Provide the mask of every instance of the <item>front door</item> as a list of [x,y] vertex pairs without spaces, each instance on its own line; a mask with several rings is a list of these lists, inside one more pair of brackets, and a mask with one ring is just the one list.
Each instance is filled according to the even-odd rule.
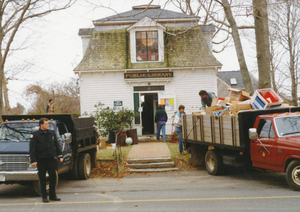
[[276,153],[275,146],[276,142],[273,125],[272,126],[272,121],[268,119],[260,119],[259,122],[257,129],[258,137],[256,140],[252,140],[251,143],[251,159],[253,163],[253,166],[264,168],[267,166],[272,165],[276,165]]
[[158,100],[157,93],[141,93],[141,97],[142,95],[144,100],[142,103],[143,110],[142,111],[142,128],[143,126],[142,134],[145,135],[154,134],[155,132],[154,128],[155,124],[154,122],[155,110],[155,101],[157,104],[157,98]]

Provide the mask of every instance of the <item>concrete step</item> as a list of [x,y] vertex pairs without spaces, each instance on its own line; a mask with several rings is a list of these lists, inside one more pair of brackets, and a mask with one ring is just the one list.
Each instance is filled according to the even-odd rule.
[[152,163],[138,163],[130,164],[126,164],[127,167],[138,169],[142,169],[157,168],[168,168],[175,167],[175,163],[172,161],[168,162],[164,162]]
[[172,171],[176,171],[179,169],[176,167],[172,168],[161,168],[145,169],[134,169],[126,170],[126,172],[161,172]]
[[139,163],[137,164],[144,163],[153,163],[166,162],[170,162],[171,160],[171,158],[169,157],[165,157],[161,158],[145,158],[129,159],[125,160],[130,164],[135,164]]

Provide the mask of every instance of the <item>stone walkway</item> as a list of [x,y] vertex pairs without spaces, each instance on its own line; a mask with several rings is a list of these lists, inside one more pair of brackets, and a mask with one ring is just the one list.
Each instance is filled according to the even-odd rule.
[[156,158],[171,157],[170,151],[167,144],[162,142],[142,142],[135,145],[133,145],[128,155],[128,159],[148,158]]

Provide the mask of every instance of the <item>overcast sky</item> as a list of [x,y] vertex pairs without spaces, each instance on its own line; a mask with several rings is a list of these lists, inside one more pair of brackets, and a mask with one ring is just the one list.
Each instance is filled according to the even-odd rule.
[[[104,2],[103,7],[96,7],[88,3],[84,0],[78,0],[78,2],[70,9],[51,14],[41,20],[29,23],[19,36],[28,38],[24,49],[16,52],[11,55],[9,59],[8,68],[19,69],[13,66],[15,64],[22,64],[22,66],[28,66],[24,75],[15,75],[23,80],[12,80],[9,84],[9,94],[12,108],[19,102],[28,108],[30,104],[29,100],[24,97],[24,90],[26,86],[37,82],[41,84],[50,84],[56,82],[66,81],[75,76],[73,70],[80,61],[82,57],[82,52],[81,39],[78,35],[79,29],[93,27],[92,21],[98,19],[106,17],[115,14],[115,12],[105,7],[111,8],[119,13],[131,10],[133,6],[145,4],[149,3],[149,0],[111,0],[99,1],[93,0],[98,6],[100,2]],[[223,64],[222,70],[239,70],[238,62],[233,47],[220,54],[215,54],[216,58]],[[181,12],[171,4],[167,4],[166,9]],[[154,0],[152,4],[164,5],[165,1]]]

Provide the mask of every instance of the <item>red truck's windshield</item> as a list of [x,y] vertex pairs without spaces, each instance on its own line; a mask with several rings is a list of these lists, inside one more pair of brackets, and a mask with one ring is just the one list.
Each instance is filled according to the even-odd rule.
[[286,117],[276,118],[275,121],[276,126],[279,136],[293,136],[297,134],[300,134],[300,116],[288,116],[290,117]]

